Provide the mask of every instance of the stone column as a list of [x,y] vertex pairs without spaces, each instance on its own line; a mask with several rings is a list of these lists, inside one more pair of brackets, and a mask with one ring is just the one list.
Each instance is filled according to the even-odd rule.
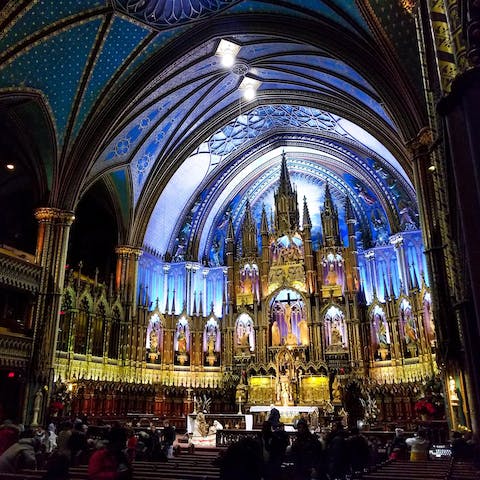
[[131,305],[133,310],[136,310],[137,297],[136,292],[138,276],[138,261],[144,250],[136,247],[123,245],[125,246],[119,246],[114,250],[117,255],[116,275],[115,284],[117,291],[119,291],[123,300]]
[[[50,401],[50,397],[53,385],[54,365],[63,289],[64,285],[66,260],[70,227],[75,218],[73,212],[48,207],[35,210],[35,217],[39,224],[36,251],[36,263],[43,267],[37,303],[34,315],[34,331],[31,372],[32,378],[27,393],[28,409],[32,408],[34,395],[41,387],[44,391],[38,414],[38,422],[43,424]],[[28,411],[26,421],[31,422],[31,411]]]
[[403,246],[403,237],[401,234],[397,234],[390,237],[390,242],[394,247],[397,259],[397,263],[400,276],[405,294],[408,294],[408,291],[410,283],[408,280],[408,268],[406,262],[405,254]]
[[116,276],[115,282],[116,288],[125,306],[125,318],[122,324],[120,341],[122,354],[121,356],[126,366],[134,366],[137,346],[137,333],[138,329],[136,324],[137,302],[137,295],[136,295],[138,276],[138,261],[143,252],[140,248],[126,245],[116,247],[115,251],[117,255]]
[[[449,150],[450,169],[455,190],[452,217],[459,221],[459,231],[455,232],[458,243],[463,249],[462,256],[464,260],[458,262],[457,266],[464,275],[465,287],[462,298],[458,298],[454,308],[461,334],[461,341],[466,363],[465,375],[467,386],[468,401],[473,429],[478,432],[480,428],[480,366],[476,357],[480,337],[480,224],[478,215],[480,211],[480,145],[478,141],[478,134],[480,127],[479,107],[480,103],[480,56],[479,54],[477,66],[459,76],[452,85],[451,93],[440,102],[439,110],[445,125]],[[476,25],[473,21],[471,27],[480,33],[480,13],[477,12]]]
[[368,274],[368,278],[370,279],[372,290],[372,296],[375,296],[378,291],[377,286],[376,268],[375,255],[375,250],[370,250],[365,252],[366,265]]

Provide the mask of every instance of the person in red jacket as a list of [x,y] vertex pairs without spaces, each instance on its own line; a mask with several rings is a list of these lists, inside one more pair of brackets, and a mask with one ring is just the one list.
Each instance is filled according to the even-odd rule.
[[125,429],[117,426],[111,428],[106,437],[107,442],[106,446],[98,450],[91,456],[88,467],[88,478],[91,480],[130,480],[132,477],[132,471],[130,461],[125,453],[127,437]]

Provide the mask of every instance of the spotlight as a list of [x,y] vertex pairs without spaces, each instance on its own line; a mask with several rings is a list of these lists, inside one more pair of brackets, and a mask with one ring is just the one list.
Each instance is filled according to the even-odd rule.
[[15,168],[14,164],[6,164],[6,168],[9,170],[14,170]]
[[255,79],[251,78],[245,76],[240,85],[239,88],[243,93],[243,96],[246,101],[250,101],[255,98],[257,89],[261,86],[261,82]]
[[230,68],[234,65],[237,55],[241,48],[238,44],[222,39],[219,44],[215,53],[216,55],[220,57],[221,65],[225,68]]

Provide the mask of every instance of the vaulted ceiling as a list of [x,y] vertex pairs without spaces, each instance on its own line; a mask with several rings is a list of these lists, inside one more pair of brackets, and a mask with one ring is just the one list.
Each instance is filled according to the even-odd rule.
[[[38,202],[73,210],[81,199],[102,187],[117,215],[118,243],[143,244],[164,254],[184,247],[192,258],[200,258],[210,250],[230,215],[239,227],[247,197],[258,214],[263,204],[270,205],[282,151],[286,152],[289,168],[301,196],[306,196],[312,216],[318,215],[325,184],[328,180],[339,208],[348,194],[353,202],[365,246],[384,241],[386,235],[414,226],[416,210],[409,155],[404,145],[425,123],[413,19],[400,1],[289,0],[262,1],[222,0],[19,0],[5,3],[0,20],[0,120],[4,130],[16,124],[16,133],[8,136],[0,161],[21,156],[38,193],[31,206]],[[223,68],[216,51],[222,38],[240,46],[233,68]],[[260,81],[256,99],[244,101],[240,85],[246,76]],[[2,168],[0,186],[19,179]],[[33,133],[22,139],[25,124]]]

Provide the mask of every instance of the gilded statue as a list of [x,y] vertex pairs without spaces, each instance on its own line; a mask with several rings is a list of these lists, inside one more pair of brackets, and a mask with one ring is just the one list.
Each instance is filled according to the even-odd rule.
[[298,324],[300,339],[300,341],[301,345],[305,346],[309,345],[309,335],[308,326],[307,322],[303,319]]
[[178,342],[178,352],[181,353],[186,353],[187,349],[187,341],[186,337],[185,330],[180,327],[180,329],[178,333],[177,344]]
[[272,324],[271,330],[272,336],[272,346],[280,346],[281,342],[281,338],[280,329],[277,321],[275,320]]
[[342,334],[339,328],[337,321],[334,321],[332,325],[331,334],[331,344],[334,345],[342,345],[343,343],[343,339]]
[[153,328],[150,333],[150,350],[152,353],[156,353],[158,348],[158,332]]
[[207,351],[209,356],[211,356],[215,354],[215,349],[216,337],[214,333],[213,332],[209,334],[207,342]]
[[334,264],[330,262],[329,266],[329,270],[326,277],[326,284],[329,285],[337,285],[338,283],[338,275],[336,271],[334,269]]

